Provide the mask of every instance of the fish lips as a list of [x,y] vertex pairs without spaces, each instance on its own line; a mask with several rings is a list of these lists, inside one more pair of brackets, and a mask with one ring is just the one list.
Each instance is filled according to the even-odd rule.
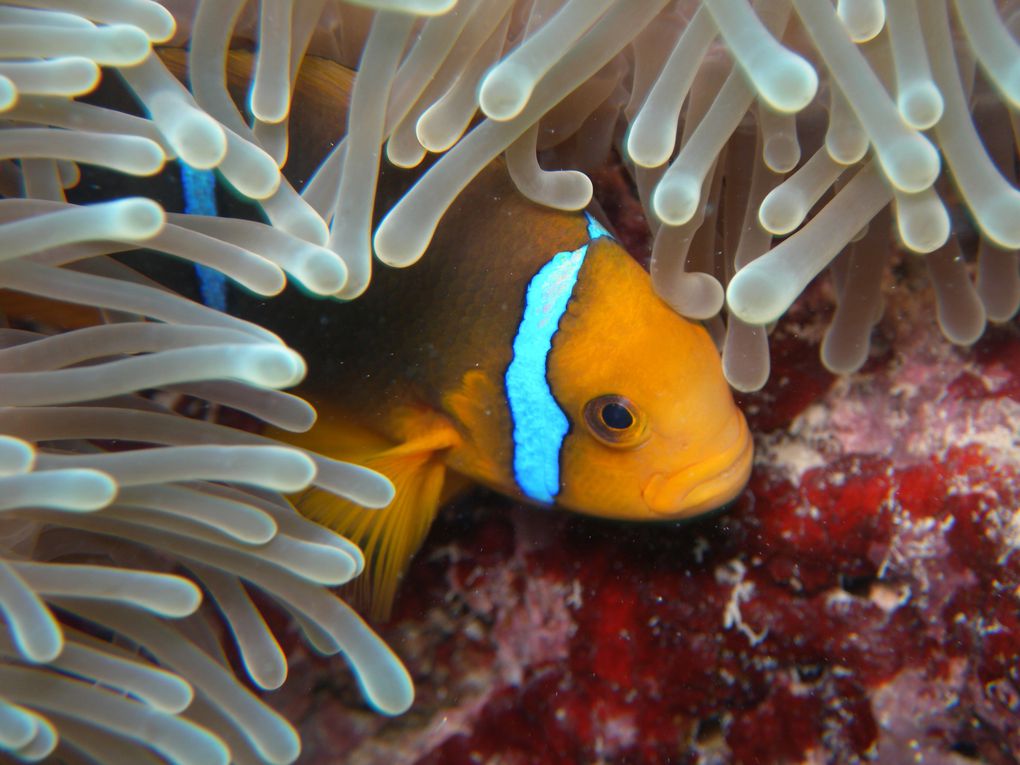
[[642,497],[652,513],[665,519],[684,518],[716,509],[737,497],[745,487],[750,475],[753,457],[753,440],[742,413],[738,410],[727,422],[720,434],[727,445],[723,450],[671,474],[656,474],[649,479],[642,492]]

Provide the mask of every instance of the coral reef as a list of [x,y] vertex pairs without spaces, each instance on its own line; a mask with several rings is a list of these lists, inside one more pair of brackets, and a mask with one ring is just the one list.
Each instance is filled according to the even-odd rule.
[[680,526],[624,526],[542,513],[481,494],[445,512],[412,570],[394,621],[383,630],[416,678],[418,697],[413,714],[390,721],[352,711],[353,695],[300,661],[295,685],[316,689],[286,702],[286,715],[301,722],[309,763],[330,762],[334,751],[348,752],[345,762],[451,765],[485,762],[729,763],[854,762],[1014,763],[1020,755],[1015,721],[1019,712],[1020,598],[1020,329],[1015,324],[992,331],[969,351],[949,346],[938,334],[923,276],[908,255],[898,267],[901,288],[891,294],[888,319],[878,325],[874,351],[861,373],[835,378],[817,363],[829,296],[817,287],[800,300],[774,333],[774,380],[744,402],[760,441],[755,474],[747,491],[728,512]]

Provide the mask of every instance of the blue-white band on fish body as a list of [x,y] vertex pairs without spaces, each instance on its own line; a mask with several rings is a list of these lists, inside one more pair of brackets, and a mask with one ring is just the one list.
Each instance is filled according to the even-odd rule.
[[[216,186],[216,178],[213,170],[199,170],[181,162],[181,181],[184,200],[184,213],[217,217],[218,212],[215,194]],[[227,311],[227,277],[215,269],[196,263],[195,267],[201,301],[209,307],[223,312]]]
[[593,241],[601,237],[613,238],[609,231],[589,213],[585,212],[584,214],[587,220],[588,235],[590,240]]
[[516,482],[525,495],[539,502],[552,503],[560,491],[560,451],[570,423],[553,395],[548,382],[547,367],[553,339],[571,296],[591,241],[610,233],[586,212],[589,241],[576,250],[556,253],[532,278],[527,287],[523,315],[513,342],[513,357],[504,377],[513,427],[513,465]]

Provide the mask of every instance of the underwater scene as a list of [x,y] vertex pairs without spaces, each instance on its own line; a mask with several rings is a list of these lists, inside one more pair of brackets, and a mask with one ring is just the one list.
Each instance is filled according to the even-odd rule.
[[835,764],[1018,765],[1020,752],[1020,0],[0,0],[0,763],[228,765],[754,765]]

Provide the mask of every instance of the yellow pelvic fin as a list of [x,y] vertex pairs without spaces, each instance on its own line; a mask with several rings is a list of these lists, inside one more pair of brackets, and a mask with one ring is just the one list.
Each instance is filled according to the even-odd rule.
[[[364,508],[323,490],[310,489],[297,500],[298,509],[307,517],[347,537],[362,548],[366,561],[365,571],[351,585],[353,600],[377,619],[387,618],[392,608],[397,585],[424,539],[440,505],[446,471],[443,459],[445,450],[459,443],[461,437],[445,418],[432,412],[419,412],[408,417],[405,442],[372,453],[363,452],[353,460],[387,476],[395,486],[395,498],[387,508],[373,510]],[[330,449],[322,449],[323,453],[343,459],[352,459],[351,453],[339,454]],[[348,450],[353,446],[348,437],[343,439]]]

